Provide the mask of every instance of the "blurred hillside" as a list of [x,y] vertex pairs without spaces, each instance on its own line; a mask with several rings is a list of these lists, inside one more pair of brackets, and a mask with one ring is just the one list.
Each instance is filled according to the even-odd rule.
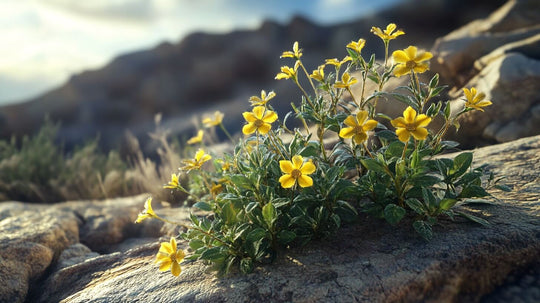
[[36,133],[42,124],[46,113],[52,120],[60,122],[59,138],[69,149],[99,135],[100,145],[106,149],[120,148],[128,130],[141,140],[143,148],[149,142],[147,134],[154,129],[154,114],[163,113],[163,126],[170,129],[175,136],[192,136],[195,126],[195,116],[216,110],[225,112],[225,124],[232,131],[238,130],[241,126],[241,112],[248,107],[247,99],[253,95],[258,95],[261,89],[268,91],[275,90],[277,96],[273,105],[283,114],[290,110],[290,103],[299,99],[298,92],[290,82],[273,80],[280,66],[292,63],[278,58],[282,51],[290,49],[294,41],[298,41],[304,50],[304,61],[308,69],[314,68],[326,58],[342,57],[346,55],[345,45],[352,40],[367,39],[365,53],[375,52],[380,59],[382,55],[382,44],[377,37],[369,32],[372,26],[383,27],[392,22],[408,34],[391,45],[393,49],[404,48],[411,44],[430,49],[436,39],[476,18],[484,18],[505,1],[456,1],[449,0],[431,1],[411,0],[372,16],[368,16],[353,22],[330,26],[320,26],[302,17],[295,17],[286,25],[267,20],[255,31],[235,31],[228,34],[193,33],[177,43],[163,43],[154,48],[120,56],[102,68],[73,75],[67,83],[43,95],[23,103],[0,107],[0,138]]

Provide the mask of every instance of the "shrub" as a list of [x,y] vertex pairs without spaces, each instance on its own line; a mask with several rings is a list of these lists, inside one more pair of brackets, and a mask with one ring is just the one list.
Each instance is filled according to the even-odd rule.
[[[417,75],[428,70],[431,53],[422,51],[413,46],[392,52],[390,65],[389,43],[404,33],[391,24],[384,30],[373,28],[373,33],[381,38],[385,47],[384,61],[377,62],[374,55],[363,57],[364,39],[347,44],[348,55],[341,60],[328,59],[309,74],[302,61],[302,51],[296,41],[292,50],[284,52],[281,57],[293,60],[293,66],[282,66],[275,79],[292,81],[302,93],[302,103],[280,121],[270,102],[277,94],[264,92],[249,99],[253,108],[243,113],[246,123],[241,131],[246,136],[235,145],[234,152],[220,157],[208,154],[201,147],[192,159],[187,160],[166,186],[184,192],[195,201],[194,207],[208,213],[200,216],[191,215],[191,225],[178,224],[187,229],[179,236],[188,241],[190,253],[186,258],[208,262],[222,275],[235,266],[245,273],[252,271],[256,263],[271,263],[279,250],[332,235],[345,223],[355,221],[360,210],[397,226],[405,217],[410,217],[413,227],[426,241],[433,237],[432,227],[440,216],[462,216],[484,225],[489,224],[485,220],[453,208],[468,199],[488,196],[487,188],[497,185],[493,177],[483,183],[484,167],[471,168],[473,156],[469,151],[450,158],[439,155],[457,146],[455,142],[444,141],[443,137],[452,125],[457,126],[457,118],[470,110],[481,110],[492,103],[473,88],[464,90],[466,99],[460,111],[451,114],[449,103],[432,102],[444,88],[436,75],[427,83],[422,83]],[[169,243],[163,243],[157,256],[161,271],[174,267],[173,274],[179,274],[175,238]],[[377,111],[377,103],[382,101],[403,102],[407,106],[402,117],[393,118]],[[385,84],[394,77],[409,76],[409,84],[392,92],[384,92]],[[154,212],[149,198],[136,222],[153,217],[170,223]],[[303,129],[287,129],[286,120],[294,116],[302,122]],[[443,118],[443,125],[438,131],[427,128],[435,117]],[[188,191],[178,182],[178,177],[190,176],[192,186]],[[365,87],[370,80],[379,88],[368,95]],[[339,137],[339,141],[327,150],[327,137]],[[221,118],[210,125],[222,127],[223,116],[215,115]],[[350,89],[354,85],[361,85],[360,93],[356,94]],[[214,164],[210,169],[203,169],[209,162]],[[307,88],[300,83],[310,83]]]

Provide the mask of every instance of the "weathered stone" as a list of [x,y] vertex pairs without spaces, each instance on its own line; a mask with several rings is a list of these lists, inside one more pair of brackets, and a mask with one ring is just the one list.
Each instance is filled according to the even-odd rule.
[[481,57],[504,45],[529,38],[540,34],[540,26],[537,21],[540,17],[539,1],[523,0],[510,0],[486,19],[474,21],[437,40],[432,50],[434,57],[432,61],[432,70],[441,74],[444,79],[452,81],[458,86],[463,85],[473,74],[472,68],[475,61]]
[[[538,94],[540,79],[540,60],[535,60],[518,53],[509,53],[496,57],[488,62],[491,62],[477,75],[466,84],[466,88],[475,87],[478,91],[486,93],[486,100],[491,100],[493,105],[485,108],[485,112],[472,111],[464,115],[460,121],[462,128],[467,131],[462,131],[458,134],[460,142],[467,146],[477,145],[482,137],[487,142],[507,142],[520,138],[540,134],[540,120],[534,109],[540,105],[540,98]],[[455,100],[454,103],[463,103],[463,101]]]
[[0,257],[1,261],[0,272],[0,302],[23,302],[31,284],[40,279],[50,265],[55,262],[66,247],[79,241],[78,226],[78,218],[72,213],[55,210],[46,206],[7,202],[0,204]]
[[[443,220],[433,228],[437,236],[430,242],[425,242],[417,235],[406,221],[395,228],[379,220],[363,216],[358,224],[345,227],[331,239],[312,243],[305,247],[292,249],[279,255],[275,263],[259,267],[250,275],[235,274],[218,279],[200,262],[183,262],[183,273],[177,279],[169,273],[160,273],[153,262],[159,241],[126,251],[97,257],[52,273],[31,299],[41,302],[120,302],[135,300],[150,302],[314,302],[318,301],[345,302],[355,301],[368,302],[477,302],[506,282],[501,289],[518,288],[517,297],[524,302],[533,302],[539,289],[534,281],[540,278],[535,272],[527,272],[527,268],[536,264],[540,250],[540,226],[538,222],[540,215],[540,178],[537,173],[540,169],[540,136],[474,150],[475,165],[488,164],[487,169],[498,176],[506,176],[505,182],[513,189],[511,193],[493,192],[497,200],[491,205],[461,205],[461,209],[490,220],[491,226],[484,227],[462,220],[455,222]],[[524,280],[519,286],[504,281],[510,274]],[[179,217],[184,219],[187,209],[178,209]]]

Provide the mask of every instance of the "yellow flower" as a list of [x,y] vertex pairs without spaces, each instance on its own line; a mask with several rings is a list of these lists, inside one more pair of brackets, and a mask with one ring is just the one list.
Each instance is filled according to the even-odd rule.
[[208,128],[213,126],[217,126],[221,124],[224,117],[224,115],[222,112],[218,111],[217,110],[214,114],[213,118],[211,117],[207,117],[202,120],[202,123]]
[[194,144],[202,142],[204,134],[204,131],[199,129],[197,135],[191,138],[187,141],[187,144]]
[[350,42],[346,47],[355,51],[359,54],[361,53],[361,51],[365,45],[365,42],[367,42],[363,39],[359,39],[357,42],[353,41]]
[[171,237],[170,242],[162,242],[160,246],[159,252],[157,253],[155,263],[160,263],[159,268],[160,271],[166,271],[170,269],[172,274],[175,276],[179,276],[181,272],[180,264],[183,260],[185,256],[183,249],[177,249],[177,245],[175,237]]
[[206,154],[205,153],[203,149],[199,149],[196,153],[195,158],[192,160],[185,160],[182,162],[186,165],[180,169],[185,170],[189,171],[195,169],[200,169],[204,162],[208,161],[212,158],[210,155]]
[[389,23],[384,31],[384,33],[380,28],[376,27],[372,27],[371,32],[380,37],[383,41],[387,42],[396,38],[401,35],[406,34],[401,30],[399,30],[393,33],[392,32],[397,28],[396,24],[392,23]]
[[281,68],[281,72],[276,75],[275,79],[279,80],[284,79],[291,79],[296,80],[297,76],[297,70],[299,66],[299,61],[297,61],[294,66],[293,68],[292,68],[288,66],[282,66]]
[[223,185],[220,183],[216,183],[218,184],[213,184],[210,190],[211,193],[214,197],[223,191]]
[[304,163],[303,157],[299,155],[296,155],[292,157],[292,162],[287,160],[282,160],[279,162],[281,171],[285,174],[278,179],[280,183],[283,188],[291,188],[297,183],[302,187],[309,187],[313,185],[313,179],[307,175],[314,173],[316,169],[315,165],[309,160]]
[[168,184],[163,186],[163,188],[173,189],[178,188],[179,184],[179,173],[178,175],[173,173],[172,175],[171,173],[171,180]]
[[222,165],[221,166],[222,171],[226,171],[231,169],[231,163],[222,159],[217,160],[217,162]]
[[312,74],[310,74],[310,77],[320,82],[324,82],[324,69],[325,65],[319,65],[317,70],[313,70]]
[[269,101],[277,95],[272,91],[267,94],[265,90],[261,90],[261,97],[255,96],[250,97],[249,101],[251,102],[252,106],[259,106],[264,105]]
[[146,208],[140,213],[139,213],[135,223],[140,223],[145,220],[152,217],[157,218],[157,216],[153,210],[151,205],[152,199],[150,196],[145,202],[144,208]]
[[467,100],[465,104],[465,108],[466,107],[474,109],[481,111],[484,111],[482,107],[486,107],[487,106],[492,105],[492,101],[484,100],[486,96],[484,93],[478,93],[475,87],[472,87],[469,91],[467,88],[463,88],[463,90]]
[[352,115],[348,116],[344,121],[345,125],[350,126],[340,130],[339,136],[347,139],[352,137],[356,144],[360,144],[364,142],[368,137],[366,132],[373,130],[377,126],[378,122],[372,119],[368,120],[368,112],[363,110],[357,113],[356,117]]
[[398,50],[393,52],[392,56],[395,62],[398,63],[394,72],[395,76],[398,77],[411,73],[411,71],[418,73],[422,73],[429,69],[428,62],[424,62],[432,58],[433,55],[429,52],[421,52],[417,54],[417,48],[413,46],[409,46],[409,47],[403,50]]
[[328,65],[332,65],[337,66],[335,67],[339,69],[344,63],[345,63],[352,60],[353,59],[349,56],[346,56],[343,60],[339,61],[338,59],[334,58],[330,59],[326,59],[325,62]]
[[282,53],[281,58],[285,58],[288,57],[293,58],[298,60],[302,55],[302,49],[299,49],[298,44],[298,42],[294,42],[293,47],[293,51],[286,51]]
[[353,77],[352,78],[348,72],[346,72],[342,75],[341,80],[342,81],[337,81],[334,85],[334,87],[339,88],[345,88],[349,89],[353,84],[357,83],[357,79]]
[[248,123],[243,127],[242,132],[246,135],[252,134],[256,131],[263,135],[269,132],[271,128],[271,123],[277,120],[278,116],[274,111],[265,109],[265,107],[261,106],[254,107],[252,112],[244,112],[243,115],[245,119]]
[[391,121],[391,123],[396,129],[396,133],[400,141],[404,142],[408,141],[411,135],[417,140],[423,140],[427,137],[428,133],[427,129],[425,127],[430,123],[431,119],[424,114],[417,115],[417,113],[411,106],[407,107],[403,113],[403,117],[399,117]]

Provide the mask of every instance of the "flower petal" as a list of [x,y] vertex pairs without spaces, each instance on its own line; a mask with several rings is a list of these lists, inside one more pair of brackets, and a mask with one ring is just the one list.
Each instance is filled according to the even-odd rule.
[[244,135],[248,135],[253,133],[255,132],[257,128],[255,127],[254,123],[250,123],[248,124],[243,126],[242,131]]
[[418,127],[413,131],[410,132],[416,140],[423,140],[427,137],[428,133],[427,129],[426,129],[422,127]]
[[175,238],[173,237],[171,237],[170,241],[171,249],[172,249],[171,251],[175,253],[176,253],[177,249],[177,243]]
[[397,50],[393,52],[392,55],[394,62],[401,63],[405,63],[410,60],[410,59],[405,51],[401,50]]
[[289,174],[294,170],[292,162],[287,160],[280,160],[279,163],[281,171],[287,174]]
[[410,132],[408,131],[404,128],[398,128],[396,131],[396,135],[397,135],[399,140],[402,142],[408,142],[410,136]]
[[271,129],[271,125],[267,123],[265,123],[262,125],[257,129],[259,133],[265,135],[263,134],[267,134]]
[[264,122],[271,123],[277,120],[278,118],[277,114],[273,111],[267,111],[267,112],[262,119]]
[[426,63],[417,63],[413,69],[416,73],[423,73],[427,70],[429,69],[429,65]]
[[415,124],[417,128],[420,127],[424,127],[428,125],[431,121],[431,118],[427,116],[424,114],[419,114],[416,119]]
[[313,179],[311,177],[303,175],[301,175],[298,179],[298,184],[302,187],[309,187],[313,185]]
[[358,125],[357,121],[354,116],[350,115],[352,116],[348,116],[344,121],[344,124],[351,127],[356,127]]
[[166,271],[170,269],[172,264],[172,262],[169,258],[168,260],[160,264],[159,269],[159,271]]
[[363,111],[359,111],[356,115],[356,117],[358,124],[359,125],[363,125],[366,120],[368,116],[368,112],[364,110],[361,110]]
[[293,187],[296,182],[296,178],[295,180],[290,174],[285,174],[287,175],[284,175],[279,178],[279,182],[280,182],[282,187],[285,188],[289,188]]
[[160,252],[167,254],[167,255],[173,252],[172,248],[170,243],[166,242],[162,242],[159,251]]
[[375,120],[369,120],[365,122],[362,128],[363,128],[364,131],[369,131],[374,129],[378,124],[379,123]]
[[302,167],[303,161],[303,157],[299,155],[294,155],[292,159],[293,167],[295,169],[300,169]]
[[407,123],[403,117],[398,117],[398,118],[391,120],[391,124],[395,127],[398,128],[405,128]]
[[409,46],[408,48],[404,49],[405,52],[410,60],[414,60],[414,58],[416,58],[417,51],[417,47],[413,46]]
[[413,60],[418,63],[419,62],[426,61],[432,58],[433,56],[434,55],[430,52],[425,52],[421,53]]
[[265,107],[263,106],[255,106],[252,111],[256,119],[262,119],[265,109]]
[[176,275],[176,277],[180,275],[181,271],[181,269],[180,265],[176,262],[172,262],[171,272],[175,277]]
[[251,112],[244,112],[243,115],[244,119],[248,122],[255,122],[257,119],[253,113]]
[[346,139],[351,138],[355,133],[355,128],[353,127],[349,127],[341,129],[339,133],[339,137]]
[[300,170],[303,175],[308,175],[314,173],[316,169],[316,167],[311,160],[306,162],[302,165],[302,166]]
[[396,77],[400,77],[404,75],[409,74],[411,71],[410,67],[409,69],[405,64],[399,64],[394,70],[394,74]]
[[410,106],[408,106],[403,113],[404,120],[405,120],[407,124],[411,124],[415,122],[415,119],[417,114],[415,110]]
[[362,144],[365,140],[366,142],[367,137],[368,137],[366,133],[362,132],[359,133],[358,133],[354,136],[354,140],[356,144]]

